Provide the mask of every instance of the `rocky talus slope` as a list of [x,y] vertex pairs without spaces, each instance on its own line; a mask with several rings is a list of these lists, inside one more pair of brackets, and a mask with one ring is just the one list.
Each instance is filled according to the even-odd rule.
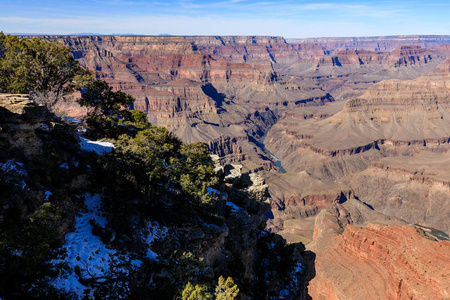
[[338,223],[336,218],[326,211],[322,211],[316,218],[314,240],[310,249],[316,253],[314,278],[310,282],[308,289],[310,296],[314,299],[447,299],[450,295],[449,277],[450,255],[450,241],[433,241],[422,229],[411,226],[390,226],[370,224],[363,228],[348,225],[341,235],[342,229]]

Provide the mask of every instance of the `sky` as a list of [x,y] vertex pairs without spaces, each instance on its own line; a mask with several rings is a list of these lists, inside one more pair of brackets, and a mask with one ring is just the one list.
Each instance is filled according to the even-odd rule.
[[450,0],[437,0],[419,1],[415,0],[357,1],[325,0],[317,1],[301,0],[297,1],[285,0],[274,1],[262,0],[226,0],[216,1],[194,0],[73,0],[0,0],[0,31],[7,33],[50,34],[123,34],[152,35],[168,34],[173,35],[258,35],[281,36],[288,38],[406,35],[450,35]]

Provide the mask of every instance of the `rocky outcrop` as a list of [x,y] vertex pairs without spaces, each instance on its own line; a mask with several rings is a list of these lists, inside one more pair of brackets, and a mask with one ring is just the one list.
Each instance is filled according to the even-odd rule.
[[[197,238],[200,242],[192,240],[192,247],[196,247],[206,257],[206,261],[214,270],[214,274],[230,274],[234,278],[238,278],[246,284],[242,286],[241,293],[245,297],[263,299],[270,297],[279,297],[284,289],[287,299],[305,299],[307,294],[306,289],[306,281],[307,267],[302,255],[304,248],[302,244],[298,244],[285,247],[283,238],[264,230],[266,219],[263,214],[270,209],[268,187],[263,178],[259,174],[245,172],[242,165],[232,164],[221,165],[218,156],[214,156],[217,174],[223,179],[223,183],[219,190],[210,189],[211,196],[216,199],[215,207],[224,216],[226,233],[224,237],[206,239],[205,229],[195,230],[203,233],[201,239]],[[200,236],[193,232],[192,236]],[[208,224],[208,228],[214,226]],[[249,289],[252,293],[248,294]]]
[[[297,60],[298,53],[281,38],[273,37],[194,37],[110,36],[47,36],[43,38],[62,43],[71,47],[72,53],[84,67],[95,71],[98,78],[106,81],[115,88],[131,94],[136,98],[134,108],[143,110],[152,124],[166,127],[175,133],[186,142],[209,142],[223,136],[231,136],[237,139],[243,153],[238,159],[252,157],[253,162],[249,169],[258,169],[257,163],[268,169],[274,169],[273,164],[256,149],[258,145],[257,141],[276,120],[281,113],[295,107],[316,106],[335,100],[331,96],[312,84],[303,90],[299,81],[283,80],[274,69],[276,53],[289,56],[293,54]],[[240,53],[245,50],[249,58],[240,60],[225,54],[231,48]]]
[[12,151],[16,151],[21,153],[24,155],[37,155],[41,146],[41,142],[37,137],[35,131],[40,127],[42,122],[48,117],[48,113],[44,106],[39,106],[24,95],[0,94],[0,118],[1,122],[0,127],[0,144],[1,154],[4,155]]
[[209,142],[208,147],[209,151],[214,154],[218,155],[219,157],[223,157],[232,154],[241,154],[242,152],[242,148],[237,145],[237,142],[236,138],[232,138],[227,136],[222,136],[218,138]]
[[322,211],[316,219],[314,241],[311,249],[316,252],[314,278],[310,281],[308,289],[310,296],[314,299],[442,299],[450,297],[450,290],[447,284],[450,274],[448,270],[450,263],[450,241],[444,241],[436,242],[421,229],[410,226],[389,226],[370,224],[364,229],[349,225],[345,229],[343,233],[339,234],[341,229],[335,218],[328,212]]
[[441,56],[438,52],[426,49],[419,46],[403,46],[390,52],[372,51],[362,49],[360,50],[341,50],[327,56],[317,56],[316,60],[319,66],[333,66],[342,67],[348,65],[358,66],[363,65],[383,65],[387,67],[396,68],[402,66],[415,66],[424,65],[431,62],[433,60],[439,60]]

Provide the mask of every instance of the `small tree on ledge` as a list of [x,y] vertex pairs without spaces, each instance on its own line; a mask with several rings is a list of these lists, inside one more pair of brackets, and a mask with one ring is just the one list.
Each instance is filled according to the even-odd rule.
[[101,80],[94,80],[79,88],[82,97],[77,101],[81,106],[85,106],[92,109],[88,116],[92,118],[117,116],[118,117],[124,117],[130,105],[135,101],[134,97],[121,91],[114,92],[109,84]]

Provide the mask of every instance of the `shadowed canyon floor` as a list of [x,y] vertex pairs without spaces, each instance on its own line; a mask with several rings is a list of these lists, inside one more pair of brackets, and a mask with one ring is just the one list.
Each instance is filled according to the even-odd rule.
[[[269,186],[272,208],[268,227],[291,242],[302,242],[315,253],[315,271],[309,290],[314,299],[438,299],[448,297],[449,241],[431,241],[432,237],[409,224],[418,224],[450,233],[450,59],[449,36],[385,37],[345,39],[318,39],[286,42],[282,37],[199,37],[51,36],[45,38],[71,46],[73,54],[83,66],[96,71],[97,77],[136,97],[135,108],[144,110],[152,124],[166,126],[187,142],[206,141],[211,152],[218,155],[220,163],[242,163],[244,172],[257,173]],[[274,162],[274,158],[258,144],[265,133],[264,147],[279,159],[287,173],[282,174]],[[71,114],[84,114],[83,110],[71,110]]]

